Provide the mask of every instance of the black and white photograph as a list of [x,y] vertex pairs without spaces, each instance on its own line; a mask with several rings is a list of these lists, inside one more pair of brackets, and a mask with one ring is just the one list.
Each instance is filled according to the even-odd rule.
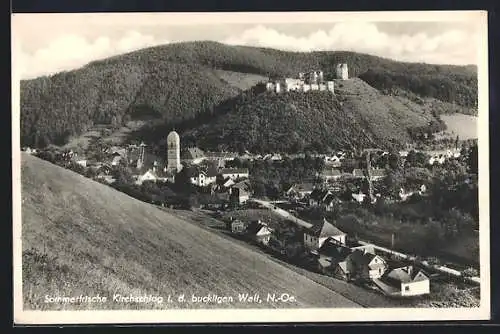
[[19,324],[142,323],[363,322],[369,321],[486,320],[490,318],[487,13],[483,11],[404,12],[100,13],[12,14],[12,136],[14,284],[14,321]]

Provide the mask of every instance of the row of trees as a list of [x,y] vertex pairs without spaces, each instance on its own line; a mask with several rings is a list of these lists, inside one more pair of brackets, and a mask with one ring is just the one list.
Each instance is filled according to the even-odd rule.
[[315,182],[317,175],[324,167],[324,160],[320,158],[314,158],[307,153],[304,158],[300,158],[292,159],[286,158],[282,161],[267,161],[259,160],[253,161],[236,159],[225,163],[227,167],[245,168],[249,169],[251,184],[255,197],[267,197],[275,199],[279,198],[288,187],[295,183],[306,182]]
[[472,75],[454,73],[424,74],[397,73],[381,69],[371,69],[360,75],[360,78],[367,82],[374,87],[383,90],[390,89],[394,87],[403,88],[420,96],[431,97],[447,102],[454,103],[464,106],[477,107],[478,92],[477,89],[477,77]]

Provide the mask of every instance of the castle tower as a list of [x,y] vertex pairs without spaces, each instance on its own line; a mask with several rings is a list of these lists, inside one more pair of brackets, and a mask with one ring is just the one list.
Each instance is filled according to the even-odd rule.
[[167,172],[171,172],[175,173],[179,172],[182,168],[180,161],[180,138],[177,132],[171,131],[167,137]]

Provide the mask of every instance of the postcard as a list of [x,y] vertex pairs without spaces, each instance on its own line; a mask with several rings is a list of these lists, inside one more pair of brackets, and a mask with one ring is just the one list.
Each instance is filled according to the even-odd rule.
[[365,322],[447,320],[481,320],[490,318],[487,11],[330,12],[12,14],[12,59],[13,95],[12,118],[14,313],[15,324]]

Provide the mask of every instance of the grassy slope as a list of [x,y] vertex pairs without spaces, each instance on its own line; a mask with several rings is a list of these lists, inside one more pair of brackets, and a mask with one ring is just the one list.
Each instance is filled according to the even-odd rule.
[[462,140],[469,139],[478,138],[478,129],[477,125],[478,117],[468,115],[456,114],[454,115],[442,115],[440,116],[447,126],[447,131],[459,136]]
[[[60,309],[56,304],[43,304],[43,298],[46,294],[71,296],[90,295],[112,296],[113,293],[156,294],[163,295],[185,293],[229,295],[237,296],[239,292],[260,293],[286,292],[297,296],[300,307],[356,307],[356,304],[325,288],[275,263],[266,257],[175,217],[150,205],[131,198],[110,188],[31,156],[22,154],[22,196],[23,286],[24,306],[29,309]],[[93,304],[92,308],[126,308],[155,307],[152,305],[124,305],[108,303],[103,305]],[[289,304],[238,304],[237,307],[281,307]],[[189,307],[223,307],[228,305],[204,305],[196,304]],[[72,307],[84,309],[87,305]],[[168,307],[182,307],[176,304]]]

